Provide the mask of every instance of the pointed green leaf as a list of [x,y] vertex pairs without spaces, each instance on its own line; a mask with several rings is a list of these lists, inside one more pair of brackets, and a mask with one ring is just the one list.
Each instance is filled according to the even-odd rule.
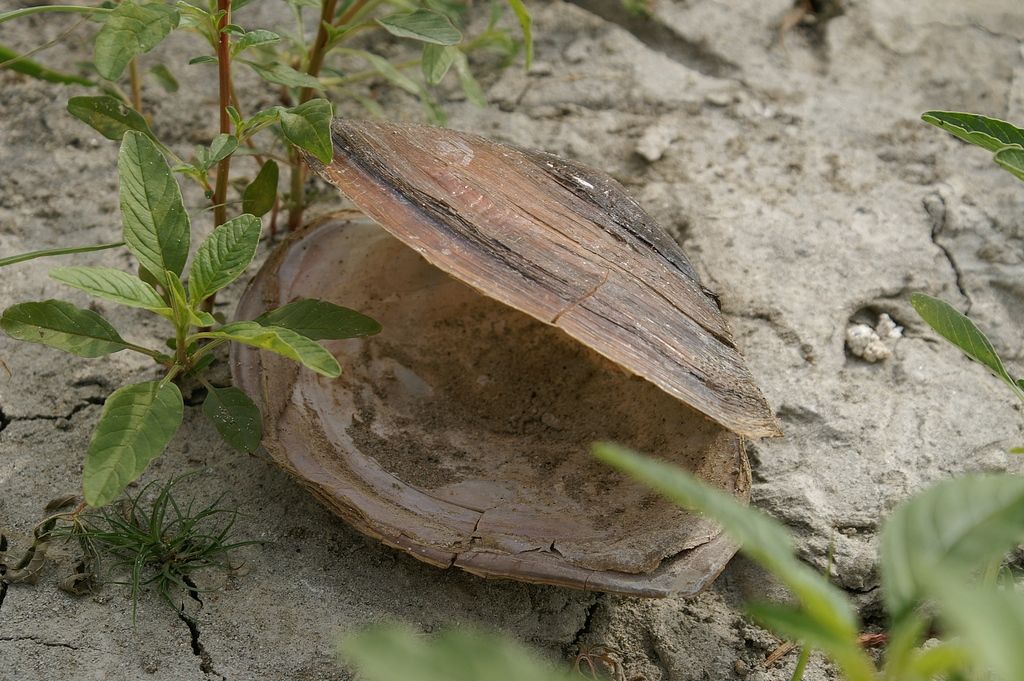
[[984,672],[990,671],[1004,681],[1019,681],[1024,664],[1024,646],[1020,645],[1024,637],[1024,596],[1013,590],[1004,590],[966,585],[961,577],[939,574],[932,575],[929,591],[932,599],[938,604],[940,615],[950,628],[960,636],[978,664],[979,674],[970,678],[989,678]]
[[959,348],[969,357],[984,365],[998,377],[1016,388],[1015,383],[1007,372],[991,343],[970,319],[942,300],[920,293],[914,293],[911,298],[911,304],[926,323],[947,340]]
[[243,123],[237,127],[237,132],[239,139],[243,140],[247,139],[259,131],[279,121],[280,119],[280,112],[284,107],[276,106],[258,112],[247,119]]
[[994,152],[1008,145],[1024,146],[1024,130],[1004,121],[976,114],[944,111],[928,111],[921,116],[923,120],[944,130],[963,140]]
[[937,568],[951,574],[965,576],[973,570],[1002,555],[1024,540],[1024,478],[1010,475],[967,476],[938,484],[897,507],[883,527],[880,547],[880,565],[884,595],[890,614],[897,617],[916,605],[925,594],[925,586]]
[[183,415],[183,400],[178,387],[172,382],[149,381],[120,388],[108,397],[90,443],[83,472],[83,489],[86,502],[95,507],[106,505],[115,499],[129,483],[138,478],[152,460],[162,452],[180,426]]
[[290,143],[308,152],[324,164],[330,163],[333,156],[333,144],[331,134],[332,107],[329,101],[320,98],[310,100],[298,106],[280,111],[280,116],[282,131]]
[[127,131],[141,132],[153,140],[154,135],[148,124],[140,114],[124,103],[110,96],[86,96],[72,97],[67,104],[67,111],[88,125],[105,137],[112,140],[121,140]]
[[190,239],[190,222],[182,201],[180,190],[165,160],[150,140],[138,132],[127,132],[124,137],[118,160],[120,184],[120,202],[125,241],[142,265],[159,279],[167,269],[175,274],[181,273],[188,255]]
[[374,627],[346,637],[339,646],[342,656],[359,670],[359,678],[372,681],[570,681],[581,676],[556,669],[518,644],[505,638],[475,632],[469,629],[453,629],[428,639],[402,626],[391,625]]
[[842,637],[820,626],[817,621],[805,612],[789,606],[771,603],[756,603],[748,605],[748,610],[753,619],[786,640],[793,640],[823,652],[833,659],[843,671],[846,679],[869,679],[873,680],[877,677],[870,673],[871,665],[867,661],[855,635]]
[[0,267],[7,266],[43,257],[52,257],[65,255],[98,251],[124,246],[124,242],[116,242],[114,243],[93,245],[39,250],[6,257],[0,259]]
[[277,326],[287,328],[313,340],[340,339],[366,336],[379,333],[381,329],[380,324],[368,317],[350,309],[317,299],[302,299],[264,313],[256,321],[262,325]]
[[279,62],[274,62],[270,64],[261,64],[245,60],[241,60],[252,68],[260,77],[268,82],[286,87],[301,88],[309,88],[317,90],[325,89],[316,78]]
[[221,133],[216,136],[209,146],[206,158],[209,164],[207,168],[211,167],[233,153],[238,148],[238,141],[236,137],[225,133]]
[[412,12],[393,14],[377,19],[377,23],[384,27],[388,32],[396,36],[439,45],[456,45],[462,40],[462,35],[447,16],[427,9],[420,9]]
[[523,36],[525,48],[525,68],[529,69],[532,64],[534,49],[532,31],[532,18],[525,4],[522,0],[508,0],[509,4],[519,21]]
[[246,186],[243,192],[242,211],[260,217],[271,210],[276,200],[279,175],[278,165],[274,160],[268,159],[261,168],[259,172],[252,182]]
[[63,301],[47,300],[48,301],[23,303],[7,308],[0,319],[0,327],[10,336],[19,340],[47,345],[82,357],[93,358],[123,350],[128,346],[111,324],[91,310],[83,309]]
[[233,57],[245,50],[255,46],[272,44],[280,41],[280,36],[270,31],[261,29],[246,32],[231,44],[231,53]]
[[174,93],[178,91],[180,84],[167,66],[163,64],[157,64],[151,67],[150,72],[166,92],[170,93]]
[[289,329],[272,326],[264,326],[254,322],[236,322],[201,335],[200,337],[224,339],[267,350],[299,362],[319,374],[333,378],[340,375],[341,369],[336,360],[330,353],[316,342]]
[[261,230],[260,220],[252,215],[244,214],[225,223],[216,228],[197,250],[191,267],[189,279],[189,294],[192,305],[196,306],[200,302],[236,279],[250,264],[258,247]]
[[662,494],[680,506],[706,514],[722,525],[726,532],[741,543],[743,552],[782,581],[798,598],[808,614],[833,637],[841,639],[856,636],[859,628],[855,613],[846,597],[823,577],[795,557],[790,535],[777,521],[741,504],[732,497],[697,480],[681,469],[614,445],[600,444],[594,447],[595,456]]
[[466,57],[463,52],[458,51],[455,56],[454,65],[459,78],[460,84],[469,101],[475,105],[481,107],[487,106],[487,99],[480,86],[472,74]]
[[73,266],[50,269],[50,276],[56,280],[100,298],[113,301],[127,306],[145,309],[165,314],[171,312],[166,304],[153,287],[135,276],[117,269],[104,267]]
[[18,52],[4,45],[0,45],[0,64],[4,64],[3,69],[7,69],[36,79],[59,84],[96,85],[93,81],[76,75],[63,73],[53,70],[40,63],[26,57],[20,56]]
[[188,63],[189,65],[206,64],[218,64],[217,58],[209,55],[201,55],[191,58]]
[[1019,179],[1024,181],[1024,149],[1018,147],[1012,146],[1010,147],[1005,147],[996,152],[994,159],[996,163]]
[[159,2],[143,4],[137,4],[131,0],[125,0],[109,13],[95,39],[94,64],[101,76],[109,80],[117,80],[133,57],[149,51],[162,41],[179,24],[179,13],[175,8]]
[[262,437],[262,424],[261,415],[258,408],[243,391],[233,387],[215,388],[209,391],[203,406],[204,413],[227,443],[236,449],[246,452],[253,452],[259,447]]
[[422,87],[404,74],[386,59],[368,51],[344,48],[340,48],[336,51],[352,54],[360,57],[392,84],[412,94],[420,95]]
[[432,44],[426,44],[423,48],[421,65],[425,80],[432,85],[440,83],[455,60],[458,49],[450,46],[443,46]]

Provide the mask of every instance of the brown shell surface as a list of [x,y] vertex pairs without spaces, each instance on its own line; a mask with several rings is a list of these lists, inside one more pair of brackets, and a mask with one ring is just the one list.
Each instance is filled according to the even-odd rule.
[[231,349],[234,382],[254,399],[265,416],[264,443],[274,460],[359,531],[434,565],[459,568],[481,575],[646,596],[695,593],[715,578],[737,548],[710,520],[684,511],[595,460],[589,453],[590,442],[611,439],[684,467],[702,479],[745,501],[749,495],[750,471],[739,436],[556,328],[484,295],[436,267],[373,222],[364,220],[326,223],[291,236],[270,257],[240,301],[238,316],[245,319],[300,297],[320,298],[362,311],[380,321],[384,330],[377,336],[325,343],[343,365],[342,377],[331,381],[274,354],[236,345]]
[[714,296],[703,287],[681,248],[608,174],[549,154],[507,146],[473,135],[444,129],[364,121],[336,120],[333,125],[334,161],[326,166],[307,156],[310,165],[379,224],[434,265],[490,297],[552,325],[740,435],[754,438],[780,435],[777,421],[738,351]]

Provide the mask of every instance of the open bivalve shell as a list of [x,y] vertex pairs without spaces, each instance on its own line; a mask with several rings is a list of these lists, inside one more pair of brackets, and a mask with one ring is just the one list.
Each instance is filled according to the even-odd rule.
[[779,435],[775,418],[744,364],[714,296],[702,286],[681,248],[607,175],[582,165],[450,130],[359,121],[334,121],[334,162],[309,164],[373,219],[337,220],[306,229],[283,242],[253,280],[238,308],[241,319],[301,297],[322,298],[364,312],[384,325],[378,336],[327,343],[345,368],[340,379],[327,380],[270,354],[239,345],[231,350],[234,381],[260,405],[266,421],[264,443],[275,460],[360,531],[435,565],[460,567],[476,574],[647,596],[697,592],[715,578],[737,548],[713,522],[678,508],[591,458],[590,443],[609,439],[668,460],[746,501],[751,477],[741,438]]

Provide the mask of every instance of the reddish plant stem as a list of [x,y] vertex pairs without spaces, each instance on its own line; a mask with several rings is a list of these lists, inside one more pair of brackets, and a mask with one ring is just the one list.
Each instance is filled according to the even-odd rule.
[[[219,34],[217,50],[218,60],[219,102],[219,116],[220,132],[226,134],[231,133],[231,121],[227,108],[231,103],[231,93],[230,34],[223,29],[230,23],[231,0],[218,0],[218,9],[223,13],[218,25]],[[227,210],[226,201],[231,159],[230,155],[218,162],[215,191],[213,198],[215,227],[226,222]]]
[[133,58],[129,64],[129,68],[131,92],[132,106],[137,112],[142,113],[141,84],[141,80],[139,72],[137,58]]
[[[310,56],[307,73],[314,78],[319,75],[327,50],[327,44],[329,39],[328,28],[332,23],[337,6],[338,0],[322,0],[320,22],[316,38]],[[291,205],[289,210],[288,223],[289,232],[301,228],[304,208],[304,169],[299,154],[293,149],[290,154],[291,164],[291,180],[290,185]],[[300,93],[299,104],[309,101],[313,96],[314,92],[313,88],[303,88]]]

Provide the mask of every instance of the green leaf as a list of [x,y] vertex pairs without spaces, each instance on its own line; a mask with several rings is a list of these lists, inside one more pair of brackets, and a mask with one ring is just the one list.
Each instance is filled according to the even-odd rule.
[[435,85],[441,82],[456,58],[457,48],[431,44],[427,44],[423,47],[421,64],[424,77],[428,84]]
[[233,57],[247,49],[255,46],[272,44],[280,41],[280,36],[270,31],[261,29],[247,32],[237,39],[231,46],[231,55]]
[[279,174],[278,164],[270,158],[264,164],[252,182],[246,186],[243,192],[242,207],[243,212],[260,217],[264,215],[272,209],[276,199]]
[[236,449],[246,452],[253,452],[259,447],[262,437],[262,426],[261,415],[258,408],[243,391],[233,387],[226,388],[212,388],[203,404],[203,412],[227,443]]
[[530,68],[532,64],[534,49],[532,33],[532,18],[527,8],[522,0],[508,0],[510,6],[518,19],[523,35],[525,47],[525,65],[526,69]]
[[320,91],[324,89],[318,80],[314,77],[296,70],[289,66],[278,62],[274,62],[270,64],[259,64],[251,61],[241,60],[248,65],[263,79],[271,83],[287,87],[300,88],[310,88]]
[[50,257],[98,251],[125,246],[124,242],[113,243],[52,249],[47,249],[29,252],[3,258],[0,258],[0,267],[7,266],[43,257]]
[[412,12],[392,14],[384,17],[378,18],[377,22],[393,35],[439,45],[456,45],[462,40],[462,35],[447,16],[427,9],[420,9]]
[[928,111],[921,116],[923,120],[944,130],[963,140],[984,148],[992,152],[996,152],[1007,145],[1015,145],[1024,147],[1024,130],[1004,121],[972,113],[940,111]]
[[455,56],[454,65],[459,78],[460,84],[469,101],[475,105],[481,107],[487,106],[487,102],[486,97],[479,84],[471,73],[466,56],[459,50]]
[[834,638],[855,638],[859,627],[855,613],[846,597],[823,577],[795,557],[789,534],[777,521],[741,504],[732,497],[697,480],[681,469],[611,444],[599,444],[594,447],[595,456],[662,494],[680,506],[706,514],[721,524],[726,532],[741,543],[743,552],[782,581],[797,597],[810,616]]
[[209,169],[234,152],[238,146],[238,139],[233,135],[221,133],[214,138],[209,147],[197,147],[196,152],[196,156],[199,168],[204,171]]
[[201,244],[196,253],[191,267],[189,279],[189,295],[191,304],[196,307],[200,302],[236,279],[248,266],[255,255],[259,242],[261,230],[261,221],[248,213],[226,222],[213,230],[209,237]]
[[150,68],[150,72],[166,92],[171,93],[177,92],[180,86],[178,81],[168,67],[163,64],[157,64]]
[[911,298],[911,304],[925,322],[944,338],[959,348],[969,357],[984,365],[998,377],[1017,388],[1015,383],[1006,370],[991,343],[969,318],[959,312],[946,302],[922,293],[914,293]]
[[206,64],[217,64],[218,62],[217,58],[209,55],[201,55],[196,57],[191,58],[188,63],[189,65]]
[[1001,149],[994,154],[994,161],[1000,166],[1011,173],[1020,180],[1024,180],[1024,149],[1013,146],[1009,146]]
[[42,344],[69,352],[82,357],[91,358],[98,357],[125,349],[127,344],[109,322],[90,310],[79,308],[67,302],[55,300],[21,303],[6,309],[0,317],[0,328],[14,339]]
[[124,103],[110,96],[82,96],[69,98],[67,109],[70,114],[81,120],[105,137],[112,140],[121,140],[127,131],[135,131],[144,134],[151,139],[155,137],[146,120],[136,111]]
[[125,242],[142,265],[159,279],[169,270],[177,276],[181,273],[188,255],[190,240],[190,222],[182,201],[180,190],[164,158],[149,139],[137,132],[127,132],[124,137],[118,159],[118,167],[120,182],[120,202]]
[[178,25],[180,17],[177,9],[162,3],[137,4],[129,0],[125,0],[110,12],[95,39],[94,63],[101,76],[109,80],[118,80],[133,57],[151,50],[165,38]]
[[275,106],[258,112],[247,119],[240,125],[236,129],[239,139],[245,140],[253,135],[260,130],[273,124],[280,120],[280,112],[282,107]]
[[429,639],[414,633],[405,627],[392,625],[374,627],[346,637],[339,646],[340,654],[358,669],[360,678],[370,681],[567,681],[581,677],[554,668],[520,645],[500,637],[478,633],[468,629],[452,629]]
[[[941,617],[963,640],[981,669],[989,669],[1004,681],[1018,681],[1024,668],[1024,646],[1020,645],[1024,637],[1024,598],[1019,592],[966,585],[962,578],[937,573],[931,577],[930,596],[938,605]],[[979,673],[975,678],[987,678],[984,674]]]
[[[789,606],[770,603],[753,603],[748,606],[748,611],[754,620],[785,639],[797,641],[804,645],[824,652],[846,672],[845,677],[852,680],[865,671],[864,656],[859,646],[856,636],[838,636],[833,632],[821,627],[816,620],[805,612]],[[870,674],[866,679],[874,679]]]
[[181,424],[183,413],[183,400],[178,387],[172,382],[150,381],[120,388],[108,397],[90,443],[83,472],[83,488],[85,499],[91,506],[98,507],[111,503],[128,484],[138,478],[152,460],[162,452]]
[[936,570],[964,577],[972,570],[1001,556],[1024,539],[1024,478],[1010,475],[967,476],[938,484],[897,507],[883,527],[880,545],[880,566],[884,597],[890,614],[897,618],[915,606],[925,594],[925,586]]
[[58,84],[73,84],[89,86],[96,84],[85,78],[52,70],[40,63],[26,57],[22,57],[18,52],[4,45],[0,45],[0,64],[3,64],[2,69],[7,69],[36,79]]
[[128,306],[150,310],[166,316],[170,311],[166,304],[153,287],[133,275],[113,268],[101,267],[74,266],[53,268],[49,274],[54,279],[99,298],[109,300]]
[[308,152],[324,164],[330,163],[333,156],[333,144],[331,134],[331,123],[333,112],[331,102],[319,98],[310,100],[298,106],[280,111],[280,116],[282,131],[290,143]]
[[259,324],[286,328],[313,340],[341,339],[373,335],[380,332],[381,328],[380,324],[368,317],[350,309],[317,299],[302,299],[268,311],[255,320]]
[[412,94],[419,95],[422,90],[421,86],[398,70],[391,62],[384,58],[367,51],[343,48],[339,48],[337,52],[344,52],[358,56],[364,60],[388,81],[400,88]]
[[334,357],[318,343],[287,328],[261,325],[255,322],[236,322],[198,336],[205,338],[224,339],[267,350],[299,362],[305,366],[322,375],[333,378],[340,375],[341,369]]

